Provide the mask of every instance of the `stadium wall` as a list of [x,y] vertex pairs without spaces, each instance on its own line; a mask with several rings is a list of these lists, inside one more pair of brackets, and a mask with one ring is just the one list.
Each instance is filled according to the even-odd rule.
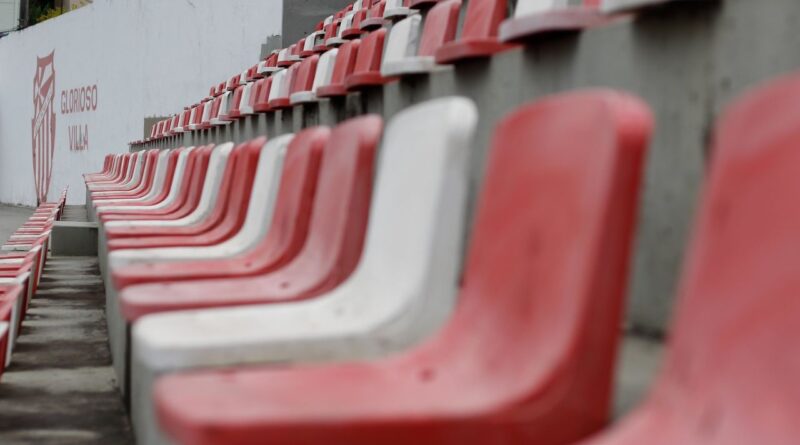
[[158,1],[132,0],[98,0],[93,4],[0,39],[0,203],[32,205],[48,191],[51,197],[66,186],[70,187],[69,203],[82,204],[84,199],[82,172],[100,170],[105,154],[128,151],[128,141],[142,138],[142,119],[147,116],[160,116],[203,98],[210,86],[254,64],[268,35],[281,35],[283,0],[238,0],[234,2],[209,0],[180,0]]

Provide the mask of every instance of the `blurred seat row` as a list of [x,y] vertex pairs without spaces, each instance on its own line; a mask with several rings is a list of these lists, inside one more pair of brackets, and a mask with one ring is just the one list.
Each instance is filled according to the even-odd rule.
[[67,193],[65,189],[57,201],[40,204],[29,219],[11,235],[0,248],[0,376],[11,361],[15,344],[27,314],[29,305],[37,290],[46,261],[52,226],[63,214]]
[[[411,106],[388,119],[367,115],[277,136],[267,135],[238,144],[224,143],[108,155],[103,172],[86,177],[89,203],[99,225],[99,253],[114,366],[138,441],[147,444],[542,444],[795,444],[800,438],[797,354],[791,349],[800,321],[794,286],[800,248],[800,215],[792,205],[800,186],[800,77],[788,75],[740,98],[719,121],[712,141],[712,160],[683,274],[663,370],[639,409],[610,427],[610,405],[646,151],[655,123],[646,103],[626,92],[606,89],[571,91],[524,104],[499,120],[488,147],[474,147],[476,129],[484,118],[467,97],[443,97]],[[573,31],[600,24],[663,0],[469,0],[360,0],[321,21],[312,34],[212,88],[206,98],[154,126],[147,142],[226,124],[242,117],[342,95],[406,76],[437,71],[470,58],[487,57],[542,33]],[[488,153],[474,206],[469,192],[474,153]]]
[[[800,320],[794,286],[800,248],[800,215],[791,204],[799,190],[800,76],[787,76],[744,96],[721,119],[714,136],[713,159],[688,255],[664,368],[642,406],[607,432],[614,366],[645,154],[653,123],[648,107],[634,96],[611,90],[576,91],[543,98],[514,110],[496,125],[471,230],[465,225],[468,155],[479,113],[468,99],[450,96],[411,106],[385,123],[376,115],[353,118],[332,128],[314,127],[272,139],[109,156],[104,174],[87,178],[101,233],[113,360],[141,443],[227,444],[272,442],[305,444],[486,443],[694,444],[797,443],[800,399],[793,394],[800,365],[791,350]],[[118,185],[100,189],[94,178],[115,178]]]
[[225,125],[249,115],[273,111],[332,97],[344,96],[351,92],[384,84],[403,76],[423,74],[443,69],[468,59],[489,57],[542,34],[572,32],[604,24],[620,14],[672,0],[518,0],[512,12],[508,0],[473,0],[463,6],[461,0],[359,0],[318,23],[315,31],[286,48],[275,51],[257,64],[212,87],[206,97],[154,125],[148,138],[130,143],[135,146],[192,131],[206,130]]

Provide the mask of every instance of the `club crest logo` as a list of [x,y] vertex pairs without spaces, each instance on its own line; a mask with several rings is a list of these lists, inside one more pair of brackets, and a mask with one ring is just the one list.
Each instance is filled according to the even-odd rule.
[[33,83],[33,93],[34,115],[32,121],[32,154],[35,185],[38,203],[46,202],[52,174],[52,162],[55,144],[55,133],[56,117],[53,106],[55,87],[54,51],[42,58],[37,58],[37,65]]

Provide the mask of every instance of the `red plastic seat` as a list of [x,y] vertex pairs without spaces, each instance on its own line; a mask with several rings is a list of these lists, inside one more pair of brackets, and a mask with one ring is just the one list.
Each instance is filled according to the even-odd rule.
[[[361,39],[361,43],[358,49],[358,53],[352,73],[346,78],[345,83],[348,90],[353,90],[371,86],[378,86],[397,79],[392,77],[384,77],[381,73],[381,67],[386,29],[379,29],[368,34],[365,38]],[[336,68],[334,67],[334,77]],[[341,48],[339,55],[341,57]]]
[[459,299],[459,305],[448,324],[432,338],[412,350],[375,361],[277,369],[264,367],[174,375],[157,380],[155,394],[157,414],[164,430],[181,444],[242,444],[256,441],[286,444],[480,444],[568,444],[601,428],[608,420],[613,368],[645,147],[651,125],[649,112],[638,99],[604,89],[556,96],[522,108],[503,119],[495,131]]
[[330,137],[330,130],[325,127],[312,127],[298,133],[288,147],[279,186],[271,225],[265,237],[245,254],[232,258],[216,260],[200,260],[192,262],[178,262],[132,265],[115,269],[112,274],[116,289],[123,289],[133,284],[261,275],[283,266],[297,255],[305,243],[315,194],[323,149]]
[[440,64],[453,63],[465,59],[487,57],[498,52],[513,48],[513,46],[500,42],[497,37],[500,24],[507,16],[507,0],[470,0],[467,6],[466,14],[459,38],[444,45],[436,51],[436,62]]
[[242,84],[236,88],[231,99],[231,103],[229,111],[226,115],[221,117],[222,119],[229,120],[235,120],[240,118],[241,116],[240,108],[244,91],[246,85]]
[[325,34],[321,41],[318,45],[314,47],[314,52],[323,52],[331,48],[326,44],[328,40],[338,35],[338,30],[341,20],[337,18],[327,25],[325,25],[324,30]]
[[353,73],[355,66],[361,40],[352,40],[339,47],[333,72],[330,84],[318,88],[316,92],[317,97],[333,97],[347,95],[346,79]]
[[[149,313],[192,308],[290,301],[311,298],[334,288],[350,275],[360,258],[367,224],[374,171],[374,162],[382,127],[381,117],[368,115],[345,121],[334,128],[323,151],[319,178],[306,241],[297,255],[281,267],[256,276],[201,280],[173,283],[146,284],[128,287],[120,293],[120,303],[123,315],[130,321]],[[265,259],[275,261],[274,252],[266,252]],[[260,267],[269,266],[260,260]]]
[[254,98],[253,107],[254,111],[261,113],[271,111],[269,104],[269,97],[271,89],[272,77],[268,77],[258,81],[255,87],[255,91],[250,96]]
[[800,150],[800,75],[796,74],[776,80],[749,93],[730,107],[717,127],[710,172],[701,200],[693,239],[685,264],[669,344],[662,372],[644,403],[609,432],[588,445],[678,444],[689,445],[735,445],[753,444],[792,445],[800,442],[800,387],[798,380],[800,365],[796,351],[800,314],[797,283],[800,248],[800,212],[795,202],[800,185]]
[[263,136],[236,147],[230,156],[219,191],[219,196],[211,213],[199,223],[186,226],[172,227],[145,227],[107,228],[106,233],[108,250],[160,247],[195,246],[204,246],[216,244],[234,235],[242,225],[248,208],[250,194],[260,153],[266,141]]
[[293,104],[304,101],[301,96],[308,95],[313,92],[313,86],[318,63],[319,59],[319,55],[313,55],[303,60],[298,66],[297,71],[293,77],[290,89],[290,102]]
[[382,27],[385,21],[383,17],[385,11],[386,1],[384,0],[380,0],[371,6],[365,18],[360,23],[360,29],[363,31],[371,31]]

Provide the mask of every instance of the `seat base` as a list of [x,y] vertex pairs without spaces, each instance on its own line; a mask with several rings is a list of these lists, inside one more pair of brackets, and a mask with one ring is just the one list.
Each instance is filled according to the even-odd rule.
[[292,106],[290,100],[287,96],[286,98],[280,98],[269,101],[269,106],[271,110],[279,109],[284,108]]
[[395,78],[389,77],[385,77],[379,72],[370,72],[366,73],[361,73],[353,74],[346,79],[346,87],[348,91],[356,90],[360,88],[372,86],[380,86],[395,80]]
[[290,101],[292,105],[297,104],[308,103],[312,103],[317,101],[316,94],[312,91],[304,91],[295,93],[290,96]]
[[329,85],[318,88],[316,94],[318,98],[327,97],[334,97],[343,96],[347,94],[347,86],[340,84],[336,85]]
[[414,10],[404,7],[396,8],[386,9],[383,18],[392,20],[396,21],[401,20],[405,18],[415,12]]
[[417,74],[423,74],[450,69],[450,67],[436,64],[434,57],[410,57],[403,60],[391,62],[387,62],[382,66],[381,71],[382,75],[387,77]]
[[386,20],[382,17],[374,17],[372,18],[366,19],[361,22],[359,26],[362,31],[369,31],[382,28]]
[[605,23],[610,19],[597,9],[576,7],[536,14],[505,20],[501,25],[499,32],[500,41],[507,42],[522,40],[543,34],[561,32],[574,32]]
[[436,62],[440,64],[453,63],[461,60],[475,58],[485,58],[497,53],[514,48],[514,45],[506,44],[494,39],[482,39],[480,40],[461,40],[448,43],[439,48],[436,53],[435,58]]
[[346,40],[340,37],[332,37],[325,42],[325,45],[329,47],[337,47],[342,45],[347,42]]

